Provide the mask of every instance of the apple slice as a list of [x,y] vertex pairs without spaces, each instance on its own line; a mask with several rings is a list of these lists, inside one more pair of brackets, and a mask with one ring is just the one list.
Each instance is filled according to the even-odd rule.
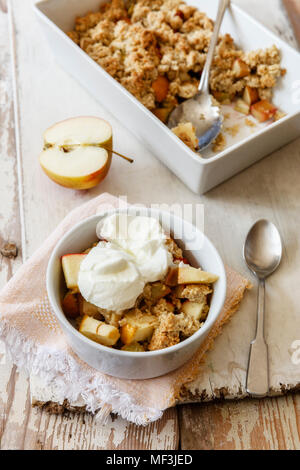
[[135,312],[130,312],[124,316],[122,322],[124,323],[121,328],[121,341],[126,345],[136,342],[144,341],[149,338],[152,334],[157,323],[157,318],[153,315],[148,314],[144,314],[141,316],[136,315]]
[[86,315],[91,316],[97,315],[99,314],[99,310],[98,307],[91,303],[85,300],[81,295],[78,296],[79,308],[79,314],[82,316]]
[[250,69],[248,65],[241,59],[236,59],[233,65],[233,71],[236,78],[242,78],[249,75],[250,73]]
[[156,282],[151,285],[151,300],[154,302],[156,302],[167,295],[171,292],[171,289],[162,283],[160,282]]
[[170,113],[172,110],[172,108],[156,108],[155,110],[154,108],[153,114],[164,123],[166,123],[170,114]]
[[274,117],[277,111],[277,108],[271,103],[266,100],[262,100],[257,102],[251,106],[251,114],[260,122],[264,122]]
[[127,344],[129,345],[124,345],[121,349],[121,350],[129,352],[144,352],[145,350],[143,346],[139,343],[135,342],[136,343]]
[[75,189],[88,189],[97,185],[100,181],[104,179],[108,172],[110,167],[112,154],[112,129],[109,123],[102,119],[94,117],[78,117],[62,121],[54,125],[45,131],[44,136],[44,149],[39,158],[41,166],[45,173],[54,181],[63,186]]
[[259,100],[259,96],[258,91],[256,88],[251,88],[253,87],[246,86],[244,90],[243,97],[243,99],[249,106],[253,104]]
[[170,268],[165,283],[170,286],[175,286],[179,284],[208,284],[216,282],[218,280],[218,276],[214,274],[206,272],[196,268],[189,266],[184,267],[180,267]]
[[78,293],[78,276],[80,265],[86,255],[84,254],[67,254],[62,257],[62,266],[65,278],[65,281],[68,288]]
[[216,90],[212,92],[214,97],[218,102],[222,103],[229,102],[231,101],[231,97],[229,93],[223,92],[221,92]]
[[93,318],[87,315],[82,318],[79,328],[79,332],[90,339],[100,344],[107,346],[113,346],[118,340],[120,336],[119,330],[115,326],[108,325]]
[[169,83],[168,79],[164,76],[158,76],[158,77],[152,84],[152,88],[153,88],[156,101],[160,103],[165,100],[167,96],[169,88]]
[[250,105],[249,105],[242,99],[238,99],[236,102],[234,109],[239,112],[243,114],[248,115],[250,112]]
[[183,313],[192,317],[196,320],[200,320],[204,308],[206,304],[207,303],[199,303],[187,300],[182,305],[181,309]]
[[79,309],[77,295],[71,292],[68,292],[64,297],[62,301],[62,307],[64,312],[67,317],[72,318],[76,318],[79,314]]

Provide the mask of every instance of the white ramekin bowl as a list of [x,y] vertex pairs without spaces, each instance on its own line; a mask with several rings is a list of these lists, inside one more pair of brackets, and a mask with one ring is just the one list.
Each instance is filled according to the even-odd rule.
[[47,289],[50,303],[71,347],[81,359],[94,368],[106,374],[120,378],[135,379],[145,379],[160,376],[178,368],[191,358],[205,339],[218,317],[224,304],[226,292],[226,276],[224,266],[216,249],[204,234],[187,221],[171,213],[162,211],[131,206],[130,208],[116,211],[145,215],[150,215],[159,219],[164,229],[172,235],[184,250],[191,242],[196,249],[186,252],[186,256],[193,266],[200,266],[205,270],[217,274],[220,279],[215,283],[208,317],[203,327],[191,337],[174,346],[158,351],[135,353],[108,348],[90,340],[77,331],[64,315],[61,306],[61,300],[64,289],[64,280],[61,265],[61,256],[67,253],[77,253],[84,250],[97,240],[96,233],[96,227],[99,220],[109,213],[100,214],[88,218],[78,224],[63,237],[56,246],[50,258],[47,270]]

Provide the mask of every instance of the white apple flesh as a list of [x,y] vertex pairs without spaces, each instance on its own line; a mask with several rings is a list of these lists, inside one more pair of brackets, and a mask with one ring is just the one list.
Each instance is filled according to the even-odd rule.
[[93,117],[79,117],[69,119],[58,123],[46,130],[44,134],[44,149],[40,156],[40,164],[45,173],[54,181],[60,185],[75,189],[88,189],[93,187],[100,183],[106,176],[110,168],[112,153],[112,129],[109,123],[102,119]]

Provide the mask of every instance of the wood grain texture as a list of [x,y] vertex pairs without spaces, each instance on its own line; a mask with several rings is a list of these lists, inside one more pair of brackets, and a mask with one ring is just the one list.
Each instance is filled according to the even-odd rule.
[[176,408],[170,409],[164,414],[162,419],[146,427],[137,426],[115,416],[109,416],[105,424],[99,425],[92,416],[86,413],[72,413],[68,412],[58,415],[50,414],[46,411],[31,407],[31,403],[24,391],[24,383],[27,379],[24,373],[15,373],[15,380],[13,389],[8,391],[9,403],[10,410],[8,414],[1,442],[1,449],[48,450],[91,450],[158,449],[174,450],[178,448],[179,432]]
[[[121,123],[57,66],[44,39],[39,32],[28,0],[11,0],[16,35],[13,39],[17,64],[16,73],[20,119],[19,186],[13,126],[12,92],[9,88],[10,78],[7,15],[3,0],[0,3],[0,52],[6,59],[0,61],[1,72],[0,91],[1,101],[3,88],[9,90],[4,116],[1,111],[0,123],[5,125],[0,127],[0,147],[3,160],[0,189],[1,212],[0,233],[2,239],[22,243],[18,198],[23,193],[24,218],[23,235],[23,250],[29,256],[69,210],[105,190],[116,195],[127,195],[129,202],[145,203],[203,203],[205,207],[205,232],[213,239],[225,262],[247,275],[240,255],[243,240],[250,223],[259,217],[268,216],[278,224],[286,244],[283,271],[288,277],[299,262],[297,235],[299,231],[299,193],[297,176],[300,170],[299,141],[293,143],[202,197],[193,194],[150,154],[136,138],[125,130]],[[86,449],[144,448],[153,449],[174,449],[178,447],[179,431],[176,409],[168,410],[161,421],[144,428],[128,424],[119,418],[111,417],[105,427],[99,426],[91,416],[67,414],[63,416],[51,416],[45,412],[30,406],[28,380],[23,372],[17,372],[1,355],[0,366],[0,447],[7,449]],[[227,402],[219,404],[185,406],[179,407],[182,448],[294,448],[299,447],[299,397],[287,397],[261,401]],[[134,166],[115,158],[109,175],[102,185],[88,192],[77,192],[58,187],[44,176],[38,165],[37,157],[42,145],[42,131],[52,123],[70,116],[81,114],[99,115],[109,120],[113,125],[117,150],[135,157]],[[281,0],[237,0],[239,4],[294,46],[296,42],[282,9]],[[242,347],[247,348],[255,321],[255,290],[249,300],[253,306],[251,318],[243,308],[234,321],[241,324],[248,322],[248,333]],[[1,260],[0,282],[2,286],[21,262],[20,256],[14,261]],[[215,393],[219,386],[220,374],[214,374],[207,383],[208,389]],[[237,385],[243,381],[245,363],[241,369],[233,368],[233,375]],[[270,288],[280,296],[284,295],[285,286],[278,290],[278,278],[273,279]],[[230,361],[231,337],[225,335],[223,340]],[[297,310],[293,302],[298,299],[287,298],[287,309]],[[198,384],[192,384],[189,393],[197,393]],[[286,331],[282,314],[282,332],[290,335],[290,330]]]
[[179,419],[181,434],[181,449],[186,450],[200,449],[205,450],[287,450],[300,450],[300,395],[290,395],[289,396],[264,400],[246,400],[242,403],[232,401],[218,404],[196,405],[187,405],[179,408]]
[[300,46],[300,0],[283,0],[283,3],[287,11],[290,20],[294,30],[295,37],[297,38],[299,46]]
[[[0,288],[4,285],[16,271],[21,264],[22,256],[21,235],[17,165],[15,136],[14,129],[14,117],[13,94],[11,74],[10,50],[9,37],[9,28],[6,2],[2,0],[0,4],[0,156],[1,162],[0,185],[0,246],[2,246],[7,242],[12,242],[16,244],[19,252],[17,258],[13,259],[9,259],[0,255]],[[5,351],[1,342],[0,347],[0,448],[2,438],[6,428],[7,422],[11,413],[16,381],[16,368],[10,364],[6,363],[4,355]],[[29,389],[24,381],[22,388],[22,395],[29,397]]]

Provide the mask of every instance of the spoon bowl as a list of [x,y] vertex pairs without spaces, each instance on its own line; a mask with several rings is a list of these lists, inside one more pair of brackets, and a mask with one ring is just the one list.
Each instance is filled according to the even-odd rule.
[[198,92],[194,98],[185,101],[174,109],[169,117],[168,126],[171,129],[175,127],[182,122],[191,122],[194,128],[199,143],[197,149],[202,150],[208,146],[218,135],[220,133],[223,121],[223,117],[220,113],[219,107],[213,104],[211,95]]
[[244,258],[250,270],[260,278],[264,279],[274,272],[276,270],[280,263],[282,255],[282,244],[279,232],[273,223],[265,219],[261,219],[254,224],[247,235],[244,247]]

